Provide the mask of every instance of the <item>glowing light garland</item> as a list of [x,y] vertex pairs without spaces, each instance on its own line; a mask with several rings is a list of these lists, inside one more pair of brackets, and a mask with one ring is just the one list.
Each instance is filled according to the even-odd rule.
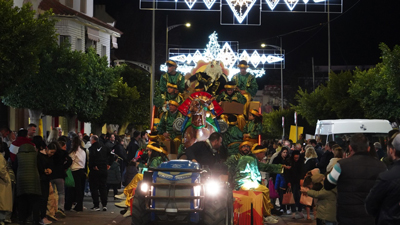
[[[184,74],[191,73],[192,69],[195,68],[198,61],[202,60],[206,62],[209,62],[213,60],[218,60],[222,61],[224,65],[229,71],[228,77],[230,80],[232,76],[240,72],[240,69],[236,67],[237,62],[241,60],[245,60],[256,68],[254,69],[248,68],[247,71],[257,77],[265,75],[265,68],[256,69],[260,64],[272,64],[284,61],[284,55],[276,54],[268,54],[270,55],[262,54],[260,55],[259,51],[255,50],[249,55],[248,50],[244,50],[240,53],[234,51],[230,45],[226,41],[221,48],[218,42],[218,37],[216,32],[212,32],[214,33],[209,36],[209,42],[206,47],[202,53],[198,50],[191,54],[180,54],[169,57],[169,59],[176,61],[178,64],[177,71],[178,71]],[[160,67],[160,71],[167,71],[167,67],[164,63]]]
[[299,1],[300,0],[285,0],[285,2],[291,11],[292,11]]
[[[243,21],[247,16],[247,15],[257,0],[227,0],[227,2],[235,16],[239,23],[242,23]],[[239,9],[236,8],[238,7]],[[244,9],[244,13],[243,11]]]
[[211,10],[211,8],[214,4],[216,0],[203,0],[203,1],[209,10],[210,8]]
[[266,0],[266,2],[272,11],[273,10],[274,10],[279,1],[280,0]]
[[186,3],[191,10],[193,6],[196,2],[196,0],[185,0]]

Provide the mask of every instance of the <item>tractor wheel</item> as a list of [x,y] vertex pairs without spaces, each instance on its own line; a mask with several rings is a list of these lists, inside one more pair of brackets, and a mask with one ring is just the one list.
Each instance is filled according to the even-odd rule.
[[203,214],[203,225],[229,225],[233,224],[233,195],[232,190],[226,188],[222,190],[220,194],[215,196],[207,196],[205,200],[205,204]]
[[150,224],[150,213],[146,210],[145,197],[141,191],[140,192],[140,188],[142,181],[139,181],[137,187],[138,187],[135,193],[132,206],[132,221],[131,225],[146,225]]

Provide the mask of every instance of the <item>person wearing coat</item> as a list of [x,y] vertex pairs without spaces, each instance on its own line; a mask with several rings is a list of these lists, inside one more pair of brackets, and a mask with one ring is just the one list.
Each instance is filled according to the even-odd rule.
[[118,195],[118,188],[120,187],[121,183],[121,179],[120,166],[118,162],[118,158],[119,157],[115,156],[115,161],[111,164],[110,169],[106,172],[108,173],[107,178],[107,195],[108,197],[109,190],[112,188],[114,192],[113,196]]
[[33,224],[38,225],[40,221],[40,209],[41,191],[40,178],[37,165],[37,153],[34,146],[30,144],[24,144],[20,146],[20,147],[15,160],[14,166],[16,167],[17,179],[18,216],[19,224],[26,224],[28,218],[32,212],[33,218]]
[[[6,219],[7,212],[11,212],[13,207],[12,192],[12,185],[10,176],[8,170],[7,163],[4,157],[0,153],[0,223],[4,224],[4,223]],[[1,147],[1,140],[0,142],[0,149]]]
[[[331,190],[325,190],[323,187],[322,189],[318,191],[314,190],[308,190],[307,193],[308,196],[318,199],[318,201],[316,205],[317,211],[316,215],[317,221],[317,225],[321,224],[330,225],[336,225],[336,205],[337,189],[335,188]],[[311,177],[313,183],[319,183],[323,181],[324,177],[324,175],[317,173]]]

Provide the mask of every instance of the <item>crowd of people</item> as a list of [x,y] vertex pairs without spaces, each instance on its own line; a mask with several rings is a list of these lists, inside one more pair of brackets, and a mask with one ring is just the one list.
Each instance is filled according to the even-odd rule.
[[[78,212],[83,210],[100,211],[107,211],[108,196],[110,188],[116,196],[122,184],[128,185],[138,171],[136,161],[141,158],[141,149],[145,149],[148,142],[147,132],[133,132],[132,141],[128,142],[127,137],[119,136],[115,133],[100,136],[69,132],[67,136],[63,136],[61,128],[53,128],[45,140],[36,134],[37,125],[29,124],[27,129],[22,128],[15,133],[7,127],[1,127],[0,150],[0,224],[15,222],[22,224],[50,224],[54,221],[66,217],[65,210]],[[93,208],[86,209],[83,204],[84,196],[92,197]]]

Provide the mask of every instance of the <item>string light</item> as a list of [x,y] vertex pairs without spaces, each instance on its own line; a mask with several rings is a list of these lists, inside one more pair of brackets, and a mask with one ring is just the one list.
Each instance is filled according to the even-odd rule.
[[[239,23],[242,23],[243,21],[247,16],[247,15],[253,6],[256,1],[257,0],[227,0],[227,2],[235,16]],[[246,8],[244,11],[243,8]],[[238,6],[238,10],[237,8]]]
[[193,6],[196,2],[196,0],[185,0],[186,3],[191,10]]
[[271,10],[274,10],[277,5],[279,1],[280,0],[266,0],[267,3]]
[[[197,62],[201,60],[206,62],[210,62],[215,59],[216,60],[220,60],[229,71],[228,79],[231,79],[232,76],[240,72],[239,68],[236,67],[237,61],[245,60],[250,63],[256,68],[261,64],[265,64],[267,63],[271,64],[283,61],[284,60],[283,55],[275,54],[276,55],[260,54],[258,50],[236,50],[241,52],[240,54],[232,49],[231,45],[227,42],[224,43],[221,48],[218,40],[218,36],[216,32],[213,32],[209,37],[209,42],[204,50],[204,51],[199,50],[195,50],[195,53],[181,54],[183,53],[169,57],[172,60],[176,61],[178,64],[177,71],[178,71],[184,74],[191,73],[192,69],[196,67]],[[247,71],[257,77],[265,75],[265,69],[254,69],[248,68]],[[167,71],[167,66],[164,64],[160,66],[160,71]],[[249,55],[248,51],[252,54]],[[260,50],[264,52],[266,50]]]
[[285,0],[286,3],[289,9],[292,11],[297,4],[299,0]]
[[315,3],[318,3],[326,1],[327,0],[314,0]]
[[211,10],[211,8],[214,4],[216,0],[203,0],[203,1],[209,10],[210,8]]

